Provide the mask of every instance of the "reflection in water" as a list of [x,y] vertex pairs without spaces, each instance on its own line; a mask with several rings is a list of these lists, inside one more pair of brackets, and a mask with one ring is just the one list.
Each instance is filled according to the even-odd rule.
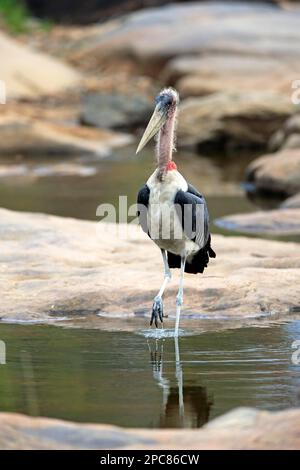
[[288,324],[272,325],[268,328],[261,326],[181,336],[177,345],[171,337],[147,343],[144,335],[118,331],[114,332],[71,328],[67,329],[41,325],[11,325],[0,323],[0,338],[7,344],[6,365],[0,366],[0,411],[23,413],[76,421],[105,423],[129,427],[196,427],[238,406],[247,406],[276,411],[300,405],[300,366],[291,362],[292,343],[300,338],[300,320]]
[[153,376],[162,390],[162,402],[159,427],[166,428],[198,428],[208,422],[209,418],[210,409],[213,403],[208,397],[207,391],[206,387],[192,384],[184,386],[183,368],[180,359],[180,354],[179,341],[178,337],[174,337],[175,355],[175,372],[176,386],[172,385],[172,380],[164,377],[164,356],[163,358],[164,339],[156,339],[152,342],[148,341],[148,345],[150,353],[150,360],[153,370]]

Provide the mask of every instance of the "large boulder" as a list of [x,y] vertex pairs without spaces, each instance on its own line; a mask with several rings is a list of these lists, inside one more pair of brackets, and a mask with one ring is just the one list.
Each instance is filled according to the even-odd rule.
[[16,99],[35,99],[45,95],[51,95],[63,92],[67,89],[78,87],[81,80],[81,76],[74,68],[54,58],[29,48],[19,43],[11,38],[0,32],[0,40],[1,72],[0,79],[5,82],[6,90],[7,100]]
[[276,153],[262,156],[251,162],[247,169],[246,176],[247,181],[253,185],[255,192],[276,193],[280,195],[287,196],[293,195],[300,191],[300,149],[285,149]]
[[83,424],[48,418],[32,417],[19,414],[7,413],[0,413],[0,447],[5,450],[52,449],[157,449],[183,449],[206,450],[220,449],[247,450],[298,450],[300,446],[300,408],[273,412],[262,411],[251,408],[237,408],[215,419],[200,429],[190,430],[158,429],[128,429],[102,424]]
[[195,101],[182,102],[182,113],[179,123],[179,134],[178,145],[196,146],[201,151],[232,150],[232,146],[257,147],[264,152],[271,135],[279,129],[285,120],[295,110],[291,100],[291,82],[300,76],[300,49],[296,46],[300,39],[300,10],[293,11],[269,4],[237,2],[196,2],[145,9],[86,30],[85,34],[71,42],[67,55],[70,60],[88,69],[112,70],[118,73],[126,67],[138,74],[144,73],[159,79],[159,83],[176,86],[182,98],[195,97]]
[[180,113],[178,131],[178,146],[190,146],[200,148],[209,145],[214,146],[219,145],[238,146],[252,146],[264,148],[269,138],[292,111],[293,106],[288,97],[284,97],[280,94],[269,92],[250,92],[246,94],[237,92],[219,92],[205,97],[191,98],[184,100],[180,108]]
[[91,154],[105,156],[110,152],[112,148],[119,147],[130,143],[132,139],[129,135],[117,133],[106,130],[95,130],[73,125],[56,124],[31,118],[23,118],[17,115],[4,115],[0,120],[0,155],[28,155],[32,156],[51,155],[71,155],[69,156]]
[[280,60],[270,57],[255,55],[242,55],[224,52],[221,54],[211,52],[200,55],[186,56],[180,56],[168,62],[163,72],[163,78],[166,83],[171,83],[176,84],[176,87],[182,97],[191,96],[199,96],[221,91],[246,93],[255,91],[260,92],[268,91],[290,96],[291,94],[291,78],[300,74],[300,65],[295,61],[284,57]]
[[107,62],[112,63],[125,57],[129,58],[143,69],[154,75],[162,69],[162,65],[172,58],[189,54],[218,53],[224,53],[253,56],[272,57],[278,60],[286,59],[295,63],[299,62],[300,52],[298,45],[300,38],[299,22],[300,18],[300,10],[291,11],[285,10],[273,5],[267,4],[236,2],[194,2],[196,3],[174,4],[158,8],[149,8],[99,26],[98,30],[93,28],[85,38],[74,43],[71,56],[73,60],[83,61],[92,57],[99,63]]
[[[85,327],[104,328],[107,320],[111,330],[115,315],[122,328],[136,329],[138,325],[143,328],[148,322],[153,299],[161,282],[162,264],[159,251],[137,225],[130,225],[89,222],[40,214],[23,213],[0,209],[0,238],[1,242],[0,263],[1,268],[0,283],[2,309],[1,319],[8,322],[25,322],[29,321],[54,322],[71,325],[72,321]],[[212,235],[212,245],[218,257],[211,261],[205,273],[198,278],[194,275],[187,275],[185,280],[186,294],[182,317],[182,326],[190,327],[193,317],[207,316],[210,329],[212,319],[221,319],[226,329],[226,319],[246,323],[252,318],[261,317],[273,319],[276,313],[281,319],[289,316],[294,309],[299,307],[300,289],[300,263],[299,248],[297,244],[245,238],[227,237]],[[178,284],[175,278],[167,289],[165,299],[165,313],[169,314],[168,325],[172,327],[175,314],[175,300]],[[207,325],[203,319],[194,327],[203,330]],[[105,205],[103,215],[109,209]]]

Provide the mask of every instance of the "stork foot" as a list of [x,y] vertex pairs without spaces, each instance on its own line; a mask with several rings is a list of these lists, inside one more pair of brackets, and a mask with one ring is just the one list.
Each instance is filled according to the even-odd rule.
[[154,323],[157,328],[158,326],[158,320],[163,323],[163,305],[162,298],[158,296],[156,297],[155,297],[153,302],[151,318],[150,322],[150,326]]

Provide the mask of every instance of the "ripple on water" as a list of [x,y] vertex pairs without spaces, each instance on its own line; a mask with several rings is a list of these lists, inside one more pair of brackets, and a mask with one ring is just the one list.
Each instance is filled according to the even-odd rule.
[[[156,328],[154,329],[149,328],[151,329],[146,329],[138,331],[136,333],[145,337],[146,338],[159,339],[170,338],[174,338],[175,336],[175,330],[173,329]],[[183,336],[189,336],[194,335],[196,334],[190,331],[179,329],[178,334],[178,336],[182,337]]]

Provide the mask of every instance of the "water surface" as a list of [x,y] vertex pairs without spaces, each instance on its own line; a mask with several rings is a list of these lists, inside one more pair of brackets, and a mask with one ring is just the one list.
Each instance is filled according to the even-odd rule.
[[173,337],[162,340],[150,340],[139,334],[119,331],[109,332],[94,330],[68,329],[42,325],[29,326],[0,324],[0,338],[7,344],[7,365],[0,365],[0,411],[18,412],[86,422],[100,422],[132,427],[198,427],[215,417],[238,406],[250,406],[273,411],[300,405],[300,366],[293,365],[291,360],[293,340],[300,339],[300,320],[295,322],[268,327],[252,327],[180,337],[177,345]]
[[[112,203],[118,209],[119,195],[127,195],[129,205],[136,202],[136,196],[138,191],[154,170],[155,166],[152,146],[144,150],[142,155],[135,155],[135,147],[130,146],[116,152],[109,158],[99,159],[88,157],[79,157],[65,158],[52,157],[31,159],[27,158],[22,160],[1,159],[2,175],[0,170],[0,206],[15,210],[35,211],[70,217],[92,220],[97,220],[96,209],[99,204],[106,203]],[[207,158],[181,151],[176,154],[175,158],[179,169],[189,181],[205,194],[208,201],[211,219],[238,212],[247,212],[255,209],[254,204],[248,201],[239,183],[243,177],[243,172],[249,158],[237,160],[214,158]]]

